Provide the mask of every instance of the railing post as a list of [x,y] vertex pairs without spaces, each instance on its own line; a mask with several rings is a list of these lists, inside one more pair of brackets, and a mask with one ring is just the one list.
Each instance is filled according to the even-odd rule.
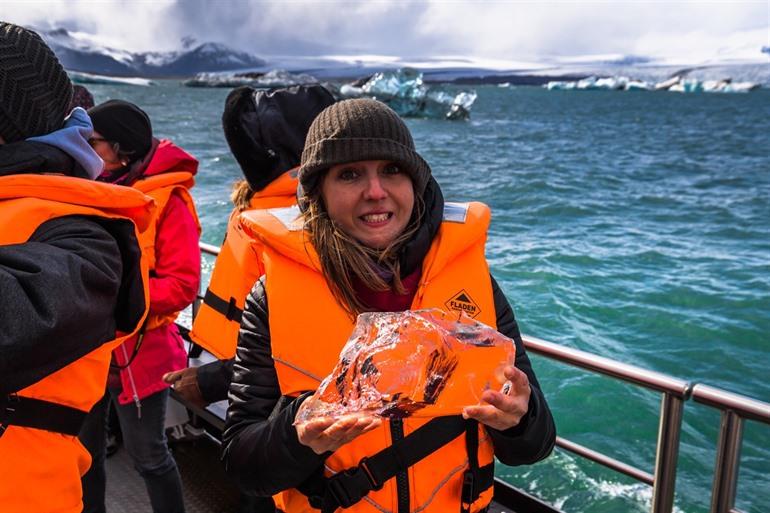
[[722,412],[720,432],[718,442],[714,477],[712,489],[711,513],[729,513],[733,508],[736,494],[743,426],[743,420],[735,411],[726,410]]
[[684,400],[669,393],[664,393],[662,398],[654,478],[652,505],[651,513],[671,513],[673,508],[676,474],[682,417],[683,416]]

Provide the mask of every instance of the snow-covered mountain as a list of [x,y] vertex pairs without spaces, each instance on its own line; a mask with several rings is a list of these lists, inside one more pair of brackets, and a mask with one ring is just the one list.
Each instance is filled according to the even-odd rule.
[[265,61],[251,54],[235,50],[223,44],[208,42],[200,44],[189,38],[185,38],[182,49],[177,51],[163,52],[131,52],[110,47],[92,35],[86,33],[69,31],[63,28],[51,30],[37,30],[55,52],[65,68],[71,70],[104,75],[157,77],[190,76],[200,72],[229,71],[260,67],[264,65]]

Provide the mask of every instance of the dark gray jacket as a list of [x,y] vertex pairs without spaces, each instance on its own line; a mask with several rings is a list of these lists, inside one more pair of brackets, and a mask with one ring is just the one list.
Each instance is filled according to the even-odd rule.
[[[136,323],[145,307],[139,264],[141,255],[131,222],[79,216],[67,216],[42,223],[26,243],[0,246],[0,377],[0,396],[18,391],[73,362],[114,338],[116,330],[126,330]],[[0,146],[0,176],[46,170],[77,176],[76,166],[70,157],[54,147],[39,143],[21,142]],[[0,226],[5,227],[0,216]]]

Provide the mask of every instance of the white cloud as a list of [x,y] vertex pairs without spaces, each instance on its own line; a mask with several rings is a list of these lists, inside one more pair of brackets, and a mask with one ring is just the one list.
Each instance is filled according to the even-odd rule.
[[511,60],[589,54],[630,54],[707,59],[728,49],[740,47],[747,55],[770,43],[770,4],[767,0],[749,1],[530,1],[472,1],[434,0],[352,1],[168,0],[99,1],[91,0],[0,0],[0,19],[43,27],[52,24],[94,33],[127,50],[167,50],[178,46],[181,37],[191,35],[200,41],[219,41],[263,56],[287,54],[370,53],[416,57],[436,55],[460,55]]

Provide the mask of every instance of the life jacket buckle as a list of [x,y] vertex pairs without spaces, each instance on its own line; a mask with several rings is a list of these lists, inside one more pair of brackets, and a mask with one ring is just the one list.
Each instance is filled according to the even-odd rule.
[[242,313],[241,308],[240,310],[237,306],[235,297],[231,297],[228,303],[226,317],[230,321],[239,321],[239,318]]
[[357,503],[372,490],[378,490],[382,488],[383,483],[378,483],[367,463],[366,457],[361,460],[357,466],[343,471],[333,476],[327,480],[327,491],[342,508],[347,508]]
[[358,467],[363,470],[364,473],[368,479],[371,484],[373,490],[380,490],[384,483],[379,483],[368,466],[368,459],[369,458],[365,457],[360,460]]
[[21,401],[19,397],[16,393],[12,393],[0,398],[0,413],[3,419],[6,419],[11,416],[15,412],[18,405]]
[[16,411],[17,406],[20,402],[20,398],[17,394],[13,393],[0,397],[0,437],[2,437],[10,424],[9,420]]
[[474,500],[474,496],[475,480],[473,472],[469,471],[464,472],[461,495],[461,501],[462,505],[461,510],[463,512],[470,511],[470,507]]

